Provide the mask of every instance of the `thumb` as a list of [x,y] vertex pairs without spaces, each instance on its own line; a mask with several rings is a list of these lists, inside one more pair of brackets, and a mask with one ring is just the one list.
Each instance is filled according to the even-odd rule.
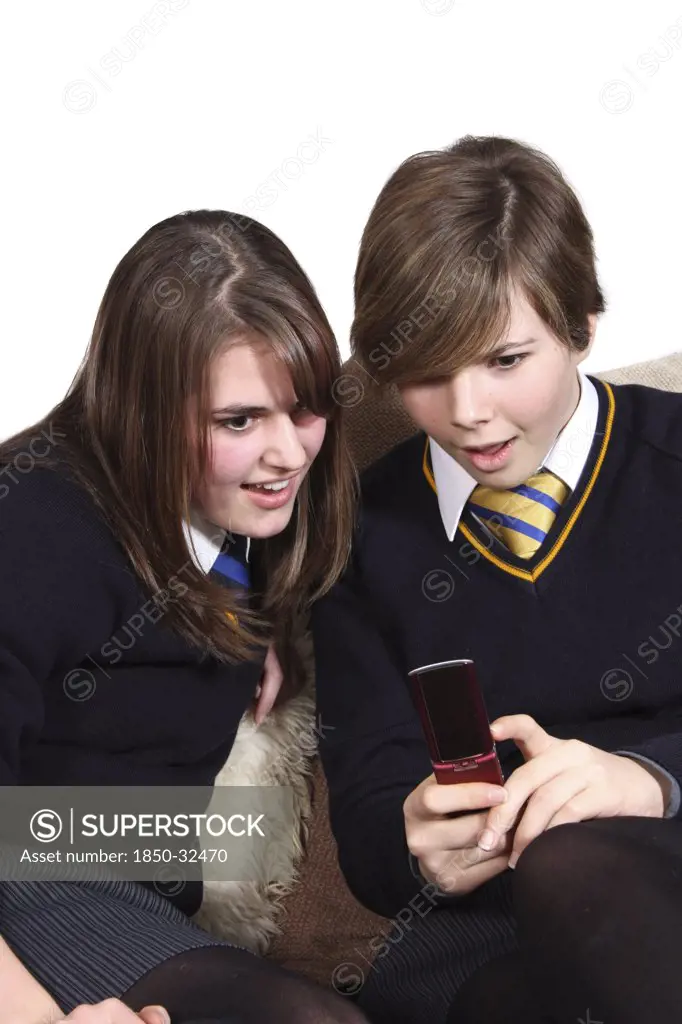
[[157,1005],[145,1007],[138,1012],[138,1017],[147,1024],[171,1024],[170,1016],[164,1007]]

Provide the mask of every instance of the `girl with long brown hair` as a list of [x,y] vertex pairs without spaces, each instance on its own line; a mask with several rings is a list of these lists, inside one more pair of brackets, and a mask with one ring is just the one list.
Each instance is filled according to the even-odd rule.
[[[150,228],[121,260],[106,288],[87,353],[67,395],[45,418],[0,445],[0,622],[0,785],[118,785],[211,786],[229,753],[241,717],[265,679],[259,714],[267,710],[283,671],[282,700],[301,676],[292,640],[311,600],[329,590],[347,558],[355,486],[332,390],[340,362],[332,331],[310,282],[286,246],[262,224],[224,211],[202,210],[173,216]],[[6,944],[0,970],[11,970],[13,1003],[26,1011],[25,1024],[35,1024],[30,1005],[68,1014],[80,1005],[78,1020],[100,1022],[100,1001],[123,1019],[151,1003],[165,1006],[175,1024],[202,1016],[233,1021],[359,1021],[359,1011],[325,990],[210,935],[189,920],[201,903],[201,880],[193,880],[177,893],[161,893],[148,881],[7,881],[0,883],[0,935]]]

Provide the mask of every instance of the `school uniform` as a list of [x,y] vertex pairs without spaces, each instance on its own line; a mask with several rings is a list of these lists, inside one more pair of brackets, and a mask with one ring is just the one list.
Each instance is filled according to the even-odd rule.
[[[329,784],[330,814],[343,872],[356,897],[375,912],[402,920],[379,952],[360,999],[362,1006],[395,1021],[442,1021],[455,992],[477,967],[518,947],[508,870],[465,897],[424,896],[424,882],[405,842],[403,801],[433,769],[406,678],[410,669],[458,657],[475,661],[490,719],[517,712],[532,715],[552,736],[577,738],[602,749],[652,762],[672,783],[666,815],[679,821],[682,777],[682,679],[676,645],[682,624],[682,548],[677,539],[682,528],[682,396],[635,385],[614,387],[581,374],[581,397],[576,411],[545,458],[542,467],[563,480],[567,494],[535,555],[520,558],[490,530],[472,498],[476,481],[431,439],[420,433],[394,449],[363,475],[361,508],[352,559],[345,577],[313,610],[318,706],[326,734],[319,748]],[[505,779],[524,761],[514,743],[497,744]]]
[[[228,666],[192,647],[168,627],[161,604],[152,602],[90,497],[61,470],[37,468],[17,481],[0,503],[0,785],[124,785],[211,786],[230,752],[241,717],[251,701],[262,672],[262,660]],[[53,882],[0,882],[0,933],[24,964],[67,1013],[77,1005],[120,995],[152,968],[174,954],[201,946],[228,945],[194,925],[189,918],[202,904],[202,883],[197,877],[176,894],[129,881]],[[184,533],[194,543],[193,562],[228,586],[248,587],[248,544],[244,538],[232,538],[194,514]],[[165,602],[182,599],[185,567],[165,584]]]

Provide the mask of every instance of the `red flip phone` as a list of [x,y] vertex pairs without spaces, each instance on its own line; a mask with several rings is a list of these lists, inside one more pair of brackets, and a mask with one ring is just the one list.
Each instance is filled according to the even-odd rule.
[[491,732],[482,692],[477,679],[474,663],[468,659],[459,659],[419,667],[408,673],[414,698],[421,721],[437,782],[444,784],[467,782],[485,782],[503,786],[504,781]]

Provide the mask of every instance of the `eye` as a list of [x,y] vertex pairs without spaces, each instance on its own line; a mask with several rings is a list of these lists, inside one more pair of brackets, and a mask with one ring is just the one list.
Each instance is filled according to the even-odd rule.
[[503,370],[509,370],[514,368],[519,365],[527,357],[528,353],[518,353],[516,354],[504,355],[491,360],[491,365]]
[[255,418],[244,415],[232,417],[219,421],[220,425],[234,432],[244,432],[255,422]]

